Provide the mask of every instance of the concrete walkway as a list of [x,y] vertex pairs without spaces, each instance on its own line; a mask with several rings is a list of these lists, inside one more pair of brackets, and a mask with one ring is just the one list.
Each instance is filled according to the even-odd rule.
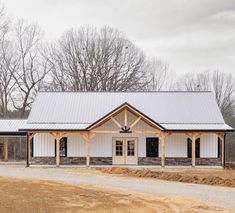
[[0,176],[4,176],[13,177],[34,179],[41,180],[52,180],[70,184],[86,185],[104,187],[109,187],[127,190],[134,192],[146,193],[151,195],[164,196],[177,196],[198,199],[208,202],[215,205],[231,209],[235,211],[235,190],[234,188],[203,185],[195,184],[181,183],[157,180],[155,179],[141,178],[127,177],[123,177],[111,175],[99,174],[99,172],[83,168],[71,169],[73,168],[26,168],[21,165],[0,165]]

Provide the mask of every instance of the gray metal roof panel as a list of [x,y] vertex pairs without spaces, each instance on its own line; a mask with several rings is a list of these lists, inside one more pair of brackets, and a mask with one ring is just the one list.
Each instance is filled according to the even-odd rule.
[[14,132],[18,132],[18,129],[21,128],[25,128],[26,126],[27,120],[25,119],[0,119],[0,132],[10,132],[8,133]]
[[65,123],[67,124],[61,123],[32,123],[27,123],[23,128],[19,128],[19,130],[23,131],[24,130],[41,130],[39,131],[48,130],[82,130],[87,128],[90,124],[71,124]]
[[217,123],[224,124],[224,121],[216,102],[213,92],[39,92],[31,111],[28,119],[28,123],[66,123],[70,124],[75,123],[93,123],[119,106],[126,102],[133,106],[150,118],[159,123],[176,123],[180,124],[191,123],[208,123],[213,124]]
[[163,127],[167,130],[172,130],[170,131],[176,130],[187,131],[191,130],[192,131],[205,131],[203,130],[212,131],[233,131],[233,128],[226,124],[162,124]]

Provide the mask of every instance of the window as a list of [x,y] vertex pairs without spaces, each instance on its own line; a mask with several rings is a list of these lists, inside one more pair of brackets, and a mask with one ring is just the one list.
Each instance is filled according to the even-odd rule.
[[127,156],[135,156],[135,141],[127,141]]
[[115,143],[116,156],[123,156],[123,141],[120,141],[116,140]]
[[220,138],[218,136],[218,158],[220,158],[221,154],[221,143],[222,145]]
[[33,153],[34,147],[34,138],[32,138],[31,143],[31,157],[34,157],[34,151]]
[[158,153],[159,139],[157,138],[146,138],[146,157],[158,157]]
[[[187,146],[188,150],[187,148],[188,154],[188,158],[192,158],[192,141],[189,137],[187,140]],[[196,149],[196,158],[200,158],[200,139],[199,137],[196,141],[196,145],[195,143],[196,147],[195,146]]]
[[62,139],[61,137],[60,144],[60,157],[67,157],[67,137],[63,137]]
[[[67,157],[67,137],[64,137],[60,139],[60,157]],[[55,142],[55,156],[56,154],[56,140]]]

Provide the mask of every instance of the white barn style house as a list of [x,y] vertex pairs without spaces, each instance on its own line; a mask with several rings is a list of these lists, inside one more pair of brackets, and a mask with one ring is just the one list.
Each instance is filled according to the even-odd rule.
[[[159,165],[163,167],[169,165],[190,165],[194,167],[198,165],[207,165],[224,166],[225,158],[225,133],[234,130],[225,123],[212,92],[39,92],[27,120],[23,121],[15,120],[15,129],[14,134],[27,134],[27,165],[33,164],[80,165]],[[10,133],[6,129],[14,120],[10,120],[1,131]]]

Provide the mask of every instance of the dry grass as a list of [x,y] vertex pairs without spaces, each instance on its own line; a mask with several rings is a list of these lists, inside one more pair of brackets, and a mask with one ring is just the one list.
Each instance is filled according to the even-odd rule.
[[235,187],[235,170],[209,169],[174,169],[162,170],[140,169],[132,169],[126,168],[115,167],[111,168],[104,168],[98,169],[102,172],[108,174],[118,174],[128,176],[141,177],[154,178],[164,180],[183,182],[190,183],[202,184],[222,186]]
[[6,178],[0,178],[0,212],[44,212],[122,212],[186,212],[198,213],[211,212],[229,212],[229,211],[218,207],[212,206],[197,200],[169,197],[156,197],[144,195],[136,195],[124,193],[123,192],[97,188],[69,185],[54,182],[25,180]]

